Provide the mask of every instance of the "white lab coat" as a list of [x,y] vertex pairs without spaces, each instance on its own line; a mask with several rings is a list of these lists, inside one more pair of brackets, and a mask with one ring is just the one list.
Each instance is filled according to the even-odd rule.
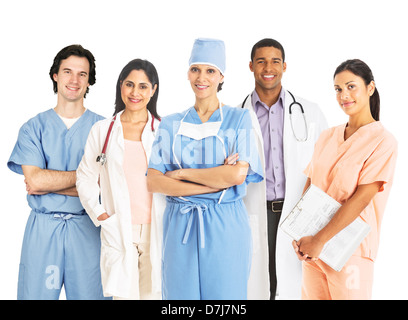
[[[117,296],[125,298],[129,297],[131,290],[131,282],[133,258],[131,212],[128,188],[123,168],[124,144],[123,132],[120,117],[122,110],[118,115],[111,132],[106,152],[107,161],[103,167],[96,159],[101,152],[106,138],[111,119],[102,120],[94,124],[89,134],[82,160],[77,170],[77,188],[81,203],[95,225],[101,227],[101,273],[104,296]],[[148,121],[142,134],[142,143],[148,160],[150,158],[151,150],[154,139],[154,134],[151,129],[152,117],[149,112]],[[161,280],[153,278],[156,273],[152,272],[152,281],[157,294],[161,289],[157,284]],[[103,221],[96,220],[98,216],[106,211],[111,216]],[[152,218],[157,207],[157,196],[153,195]],[[156,119],[153,124],[156,132],[160,122]],[[153,269],[162,262],[152,260]],[[151,243],[155,241],[155,232],[151,236]]]
[[[307,179],[303,172],[311,159],[314,149],[314,145],[320,134],[323,130],[327,128],[327,122],[324,115],[319,108],[317,104],[312,103],[299,97],[295,96],[296,101],[301,103],[304,109],[305,114],[308,127],[308,139],[304,142],[297,141],[292,131],[289,114],[289,105],[294,101],[286,90],[285,95],[283,140],[284,164],[286,183],[285,198],[280,220],[283,221],[296,204],[300,198]],[[290,299],[292,300],[301,299],[302,266],[295,253],[292,244],[292,239],[278,227],[276,250],[276,264],[277,280],[279,299]],[[258,222],[267,225],[266,218],[259,212],[266,212],[266,178],[261,183],[249,184],[246,199],[251,199],[250,203],[244,200],[250,215],[258,213],[259,218],[263,218]],[[258,119],[253,108],[252,103],[251,95],[249,95],[245,102],[244,107],[241,103],[239,106],[250,110],[253,126],[259,147],[260,157],[263,165],[265,164],[265,160],[262,134]],[[294,117],[293,125],[300,128],[304,127],[303,117]],[[256,202],[252,202],[253,195],[258,198]],[[268,259],[268,254],[266,251],[266,259]],[[294,110],[299,107],[293,107]]]

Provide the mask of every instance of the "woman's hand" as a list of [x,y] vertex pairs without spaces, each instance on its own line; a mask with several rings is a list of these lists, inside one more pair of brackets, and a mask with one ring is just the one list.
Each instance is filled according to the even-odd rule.
[[299,246],[297,244],[296,240],[293,240],[292,243],[292,245],[299,260],[302,261],[306,260],[307,256],[308,255],[305,255],[299,251]]
[[178,169],[171,171],[167,171],[164,175],[167,177],[177,180],[182,180],[181,175],[181,170],[183,169]]
[[238,153],[234,153],[236,154],[233,154],[226,158],[224,162],[224,165],[235,165],[239,158],[239,157]]
[[102,221],[103,221],[109,218],[110,217],[106,212],[102,214],[97,217],[97,220]]
[[317,260],[323,248],[325,243],[321,242],[317,237],[311,236],[307,236],[302,238],[298,241],[293,241],[292,244],[296,254],[297,255],[299,260],[304,261],[308,261],[312,260],[313,261]]

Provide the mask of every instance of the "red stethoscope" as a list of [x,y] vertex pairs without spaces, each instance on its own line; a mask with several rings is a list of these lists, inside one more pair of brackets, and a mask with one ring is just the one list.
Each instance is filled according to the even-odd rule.
[[[115,115],[112,120],[109,127],[102,151],[100,155],[96,157],[96,162],[100,162],[102,166],[106,163],[107,159],[106,158],[106,150],[109,139],[112,129],[114,123],[116,119],[117,115]],[[154,121],[155,119],[153,115],[152,116],[151,129],[153,133],[155,132],[154,125]]]

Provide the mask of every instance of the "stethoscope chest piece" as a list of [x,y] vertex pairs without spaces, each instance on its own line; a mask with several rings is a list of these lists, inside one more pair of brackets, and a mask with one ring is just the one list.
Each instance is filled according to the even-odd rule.
[[117,115],[115,115],[111,121],[104,144],[101,154],[96,158],[96,162],[98,162],[103,166],[106,162],[106,150],[109,139],[112,129],[114,123],[116,119]]
[[98,157],[97,155],[96,162],[101,162],[99,163],[103,166],[106,162],[106,155],[102,153],[102,155],[101,153]]

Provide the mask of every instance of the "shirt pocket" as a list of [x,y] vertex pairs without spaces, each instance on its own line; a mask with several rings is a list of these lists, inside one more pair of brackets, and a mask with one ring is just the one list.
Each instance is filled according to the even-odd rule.
[[341,203],[343,203],[349,199],[354,193],[357,187],[359,176],[361,169],[359,165],[355,163],[348,161],[341,161],[333,168],[332,173],[332,177],[333,181],[330,188],[336,188],[329,193],[336,195],[336,200]]

